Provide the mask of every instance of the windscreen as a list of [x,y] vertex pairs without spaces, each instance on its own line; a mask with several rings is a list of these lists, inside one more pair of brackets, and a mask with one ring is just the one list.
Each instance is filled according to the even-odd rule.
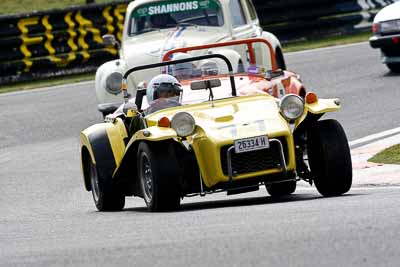
[[203,0],[197,1],[182,0],[178,1],[171,1],[155,2],[139,6],[132,13],[130,21],[130,26],[129,35],[136,35],[147,32],[181,26],[222,26],[224,22],[222,11],[219,1],[213,0]]
[[[232,89],[230,76],[234,77],[237,95],[243,95],[256,94],[262,92],[266,87],[266,75],[271,69],[271,56],[267,45],[263,43],[253,43],[252,46],[253,55],[255,64],[250,64],[249,48],[247,44],[234,44],[234,45],[183,52],[177,52],[167,55],[172,61],[188,59],[183,63],[173,63],[162,68],[158,67],[134,72],[131,77],[134,77],[136,85],[141,82],[149,84],[153,78],[162,73],[170,75],[177,79],[183,89],[180,98],[180,104],[190,104],[208,101],[212,98],[215,100],[232,97]],[[192,90],[191,85],[197,81],[211,80],[218,79],[221,81],[221,85],[212,88],[212,97],[208,88],[197,90]],[[212,54],[220,54],[226,56],[232,65],[233,73],[229,72],[227,63],[223,60],[219,58],[193,59],[191,58],[201,55],[209,55]],[[149,104],[144,101],[143,109]]]

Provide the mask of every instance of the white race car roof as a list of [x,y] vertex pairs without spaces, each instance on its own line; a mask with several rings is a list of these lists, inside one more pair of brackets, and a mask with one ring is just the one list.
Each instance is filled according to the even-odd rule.
[[398,19],[400,19],[400,1],[397,2],[392,4],[388,6],[387,6],[380,11],[379,11],[374,20],[374,23]]

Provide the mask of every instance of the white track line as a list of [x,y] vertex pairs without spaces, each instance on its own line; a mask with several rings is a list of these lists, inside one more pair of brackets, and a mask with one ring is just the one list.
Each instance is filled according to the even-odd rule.
[[400,134],[400,127],[398,127],[393,129],[392,129],[381,132],[364,137],[353,141],[349,142],[350,147],[353,147],[362,144],[381,139],[397,134]]

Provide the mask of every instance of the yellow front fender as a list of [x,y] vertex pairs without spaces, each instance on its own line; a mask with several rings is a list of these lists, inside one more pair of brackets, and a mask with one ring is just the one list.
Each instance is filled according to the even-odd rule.
[[163,127],[153,126],[139,131],[134,134],[130,140],[127,146],[129,148],[134,143],[140,141],[161,141],[171,139],[175,139],[177,141],[178,137],[175,131],[171,128]]
[[311,104],[305,104],[305,110],[303,114],[295,123],[295,128],[297,128],[306,118],[309,114],[319,115],[323,116],[322,115],[328,112],[334,112],[340,110],[341,106],[340,104],[340,100],[336,98],[337,99],[320,99],[316,102]]

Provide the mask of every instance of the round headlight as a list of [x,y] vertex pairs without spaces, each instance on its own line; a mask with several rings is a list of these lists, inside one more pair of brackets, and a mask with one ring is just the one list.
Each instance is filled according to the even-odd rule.
[[185,112],[180,112],[176,114],[172,117],[171,123],[171,127],[176,131],[177,135],[181,137],[185,137],[190,135],[194,133],[195,127],[195,121],[194,119],[189,113]]
[[120,93],[121,93],[121,89],[123,76],[121,73],[117,72],[113,72],[107,77],[106,82],[106,90],[110,93],[116,95]]
[[304,102],[302,98],[296,95],[292,94],[288,94],[281,99],[280,104],[280,111],[281,113],[287,120],[292,121],[297,119],[300,118],[304,111]]

